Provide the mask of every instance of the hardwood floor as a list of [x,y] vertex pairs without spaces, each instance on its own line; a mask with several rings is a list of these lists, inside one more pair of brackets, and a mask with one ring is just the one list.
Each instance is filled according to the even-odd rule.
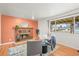
[[58,44],[56,47],[55,51],[51,51],[49,54],[49,56],[79,56],[79,52],[75,49],[62,45]]

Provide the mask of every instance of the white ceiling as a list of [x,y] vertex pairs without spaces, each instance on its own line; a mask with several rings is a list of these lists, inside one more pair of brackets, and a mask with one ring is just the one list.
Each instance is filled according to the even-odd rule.
[[79,8],[79,4],[75,3],[0,3],[0,13],[3,13],[1,14],[12,16],[24,18],[33,18],[38,19],[47,17],[51,17],[59,14],[67,12],[74,9]]

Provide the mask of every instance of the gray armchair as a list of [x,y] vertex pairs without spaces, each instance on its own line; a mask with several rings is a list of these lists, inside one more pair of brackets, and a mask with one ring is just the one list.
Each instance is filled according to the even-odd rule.
[[39,54],[41,55],[42,53],[42,41],[27,41],[27,56],[33,56]]

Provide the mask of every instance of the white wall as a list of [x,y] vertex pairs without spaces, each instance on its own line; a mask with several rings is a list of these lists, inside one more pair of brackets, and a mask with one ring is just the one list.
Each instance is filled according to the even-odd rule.
[[40,30],[40,34],[38,35],[42,36],[48,34],[48,21],[46,20],[38,20],[38,29]]
[[79,34],[73,34],[65,32],[54,32],[55,36],[56,34],[56,39],[57,43],[59,43],[73,48],[78,49],[79,49]]

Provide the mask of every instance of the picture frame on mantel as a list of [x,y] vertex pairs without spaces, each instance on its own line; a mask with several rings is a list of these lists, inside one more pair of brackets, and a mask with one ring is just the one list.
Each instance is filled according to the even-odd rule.
[[18,25],[21,27],[28,27],[30,25],[28,23],[24,22]]

